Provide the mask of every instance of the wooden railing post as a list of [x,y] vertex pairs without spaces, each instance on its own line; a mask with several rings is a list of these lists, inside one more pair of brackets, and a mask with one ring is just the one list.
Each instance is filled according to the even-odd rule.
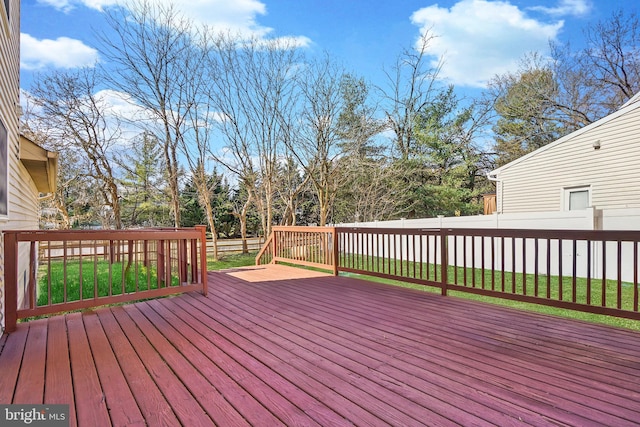
[[333,226],[331,235],[333,240],[332,249],[332,253],[333,261],[332,259],[333,267],[333,275],[338,277],[339,271],[339,256],[338,235],[337,228]]
[[277,256],[278,246],[278,239],[280,235],[280,234],[275,226],[273,228],[271,232],[272,236],[273,236],[271,249],[272,249],[272,263],[275,263],[275,260]]
[[440,276],[441,284],[441,294],[446,297],[447,293],[448,271],[448,238],[447,234],[446,229],[440,229],[440,236],[441,240],[440,244],[441,256],[441,272]]
[[18,248],[17,237],[15,233],[9,232],[5,232],[4,237],[4,259],[5,263],[4,278],[4,287],[5,327],[5,332],[11,332],[15,331],[17,322],[17,282],[18,260],[17,256]]
[[207,276],[207,249],[206,230],[206,226],[200,225],[195,228],[200,231],[200,246],[201,244],[200,252],[201,272],[202,292],[204,296],[207,296],[208,291]]

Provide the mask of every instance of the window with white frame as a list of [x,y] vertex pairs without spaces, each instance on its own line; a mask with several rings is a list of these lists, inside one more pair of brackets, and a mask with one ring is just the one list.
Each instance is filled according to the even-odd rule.
[[566,188],[564,190],[564,210],[582,210],[586,209],[591,206],[591,186],[582,186],[578,187]]
[[0,120],[0,217],[6,217],[8,214],[8,136],[6,128]]

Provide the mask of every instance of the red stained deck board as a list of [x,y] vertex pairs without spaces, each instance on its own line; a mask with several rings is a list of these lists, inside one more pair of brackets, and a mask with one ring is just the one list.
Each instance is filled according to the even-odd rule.
[[[198,367],[199,372],[210,382],[209,388],[219,393],[217,398],[226,400],[233,406],[234,410],[239,412],[245,419],[247,424],[262,422],[275,426],[283,424],[270,411],[260,404],[232,378],[216,365],[221,355],[217,346],[212,345],[208,340],[203,340],[201,335],[197,333],[185,322],[166,309],[162,301],[151,301],[147,303],[150,309],[143,308],[143,312],[154,325],[160,328],[165,336],[182,354],[185,358]],[[251,411],[245,410],[251,407]],[[193,323],[192,319],[189,323]]]
[[[273,370],[269,365],[265,363],[263,354],[252,352],[250,348],[240,344],[236,341],[230,341],[220,334],[221,325],[216,325],[215,337],[201,328],[211,321],[200,317],[190,309],[194,317],[202,322],[199,332],[216,343],[216,347],[227,355],[227,368],[232,360],[245,369],[245,373],[236,371],[235,380],[249,392],[256,400],[269,407],[273,414],[286,425],[342,425],[344,420],[328,408],[324,408],[302,391],[296,383],[284,379],[277,370]],[[219,354],[219,357],[226,357]]]
[[72,380],[68,347],[68,341],[67,330],[64,316],[58,316],[48,319],[46,374],[44,404],[68,404],[70,412],[70,426],[77,425],[74,401]]
[[[502,342],[501,347],[503,351],[496,351],[496,347],[486,347],[484,353],[497,355],[507,362],[511,360],[517,363],[526,363],[526,372],[538,370],[540,375],[544,377],[543,382],[553,381],[557,378],[569,379],[571,383],[567,389],[574,389],[584,382],[583,387],[596,387],[611,394],[614,399],[616,394],[627,399],[636,382],[631,378],[638,376],[638,370],[627,370],[622,378],[617,371],[620,367],[614,355],[607,354],[603,357],[596,346],[591,347],[591,353],[572,358],[572,351],[568,350],[564,357],[555,357],[554,361],[550,363],[551,356],[544,352],[548,327],[544,324],[539,332],[538,341],[527,347],[521,347],[521,341]],[[475,334],[467,334],[467,338],[459,332],[468,329],[472,329],[477,327],[458,323],[458,328],[451,328],[435,323],[425,323],[423,319],[416,319],[411,326],[407,326],[407,334],[413,343],[421,330],[413,326],[426,328],[433,334],[441,333],[443,343],[448,336],[456,341],[472,343],[488,341],[487,337],[494,339],[503,333],[497,328],[486,330],[484,339],[477,330]],[[601,365],[608,369],[593,369],[591,363],[583,366],[576,366],[592,358],[598,360],[606,359],[608,363]],[[507,349],[507,343],[515,357],[509,360],[509,355],[505,354]],[[455,327],[457,321],[453,319],[448,319],[447,323]],[[541,326],[530,325],[529,331],[541,328]],[[392,324],[397,330],[399,320],[395,319]],[[554,318],[548,317],[549,326],[554,323]],[[579,325],[574,334],[580,334],[579,322],[572,322]],[[623,388],[625,384],[632,386],[628,391]],[[410,309],[410,302],[404,302],[403,305]],[[523,329],[520,333],[526,335],[531,333]],[[631,331],[612,330],[614,334],[618,331],[623,333]],[[571,342],[567,339],[567,347],[571,347]],[[600,394],[597,399],[608,398]],[[567,322],[559,319],[559,324]],[[509,370],[509,364],[503,365]],[[515,330],[520,325],[510,328]],[[588,328],[591,324],[583,324]],[[440,311],[439,307],[432,309]],[[486,311],[492,311],[489,306]],[[448,306],[450,299],[446,300]],[[608,376],[613,375],[613,379]],[[557,347],[554,352],[558,351]]]
[[[599,414],[597,410],[591,410],[587,407],[583,406],[577,406],[575,409],[580,412],[591,412],[593,417],[597,419],[604,420],[602,419],[610,420],[605,413],[605,415]],[[313,311],[313,306],[322,305],[322,301],[317,300],[319,299],[315,299],[309,302],[309,306],[303,307],[300,309],[304,311],[304,316],[307,317],[311,315],[309,311]],[[302,306],[304,300],[304,296],[298,294],[295,300]],[[550,398],[547,402],[548,407],[551,408],[556,405],[556,401]],[[533,397],[542,397],[545,401],[544,397],[548,391],[542,391],[537,395],[533,393]],[[578,416],[572,416],[570,420],[577,422],[582,418]],[[382,333],[388,334],[390,338],[394,335],[393,329]],[[507,377],[505,383],[506,387],[510,388],[509,381],[514,379]],[[351,301],[347,306],[353,310],[353,306],[359,306],[359,304],[354,304]],[[261,296],[255,296],[262,302],[265,298],[269,297],[265,295]],[[322,321],[322,318],[328,318],[333,316],[326,314],[317,320]],[[359,327],[362,329],[366,329],[366,321]],[[376,311],[375,307],[372,307],[368,312],[375,313]],[[380,322],[380,319],[370,319],[371,322]],[[628,404],[632,402],[629,399],[622,403]],[[343,348],[340,343],[334,347],[339,348]],[[522,390],[526,393],[527,392],[527,388],[523,386]],[[346,334],[350,336],[355,332],[351,331]],[[429,363],[429,360],[422,360],[423,363]],[[446,337],[443,337],[443,342],[446,342]],[[455,369],[455,366],[451,366],[450,369]],[[541,383],[544,385],[544,378]],[[254,288],[256,294],[258,290]],[[299,285],[296,289],[300,289]],[[367,309],[363,310],[367,313]],[[328,295],[332,294],[329,291]],[[414,332],[414,337],[416,334],[414,330]],[[277,294],[279,292],[273,292]]]
[[193,293],[120,307],[98,309],[93,313],[77,313],[18,325],[17,331],[0,339],[0,403],[11,403],[16,397],[33,402],[66,403],[77,409],[79,426],[130,424],[165,425],[259,425],[496,425],[635,425],[640,417],[640,333],[463,300],[344,277],[293,278],[278,280],[273,273],[265,283],[258,277],[248,281],[222,273],[211,273],[209,298]]
[[146,338],[142,331],[138,329],[136,324],[127,314],[122,307],[115,307],[111,310],[122,329],[144,365],[171,406],[180,422],[184,425],[211,425],[213,422],[181,381],[165,362],[162,357]]
[[[207,325],[214,321],[206,314],[211,311],[208,306],[204,305],[201,300],[191,300],[190,304],[184,300],[173,300],[177,307],[176,313],[183,314],[189,314],[200,323],[193,322],[192,325],[198,332],[207,337],[221,349],[227,352],[239,363],[251,369],[247,374],[232,375],[249,390],[259,391],[260,395],[265,395],[265,388],[262,384],[267,383],[273,386],[275,375],[280,375],[300,388],[310,395],[315,391],[320,393],[320,398],[324,398],[335,404],[327,406],[336,410],[346,410],[352,415],[362,416],[352,402],[343,399],[336,401],[330,388],[323,389],[322,385],[306,375],[297,375],[290,369],[273,371],[272,369],[291,363],[289,357],[280,358],[270,353],[263,351],[252,343],[235,334],[227,328],[221,325],[216,325],[214,330],[208,329]],[[226,372],[232,372],[236,370],[225,364]],[[378,418],[373,418],[376,422],[380,422]],[[253,377],[258,380],[250,381]],[[300,399],[296,398],[295,403]]]
[[74,390],[75,410],[78,424],[84,426],[107,426],[111,425],[105,400],[96,369],[94,358],[89,345],[80,313],[74,313],[66,316],[69,336],[73,338],[69,339],[69,348],[71,368]]
[[[383,393],[385,382],[393,379],[386,379],[376,382],[368,378],[369,371],[374,371],[380,363],[368,364],[369,361],[362,361],[363,355],[354,352],[347,347],[341,349],[349,356],[341,356],[320,344],[327,344],[322,336],[310,332],[303,322],[299,322],[301,329],[297,335],[287,330],[287,325],[277,320],[277,316],[269,313],[277,313],[286,307],[271,307],[260,317],[247,301],[243,303],[244,311],[243,318],[253,321],[254,336],[248,338],[252,342],[260,342],[265,350],[271,348],[273,352],[282,352],[276,347],[288,348],[292,353],[291,363],[295,363],[302,359],[306,358],[308,364],[322,364],[322,370],[326,373],[318,379],[337,391],[343,389],[346,383],[353,388],[345,393],[345,397],[367,402],[367,409],[387,423],[395,425],[410,425],[427,418],[435,422],[444,422],[457,419],[472,423],[482,421],[475,416],[457,408],[438,398],[428,401],[429,405],[416,404],[416,400],[427,403],[426,396],[418,390],[411,390],[403,396],[396,393]],[[221,312],[225,309],[217,305],[211,309]],[[233,328],[233,319],[229,318],[228,327]],[[408,399],[407,394],[412,393],[419,396]],[[259,300],[266,304],[265,296]],[[303,364],[299,369],[306,370]],[[328,346],[333,346],[330,339]],[[329,379],[327,373],[332,375]],[[352,358],[362,359],[357,361]]]
[[42,319],[30,323],[28,335],[19,376],[13,399],[13,403],[17,403],[21,404],[28,403],[42,404],[44,396],[44,378],[46,354],[47,330],[46,320]]
[[[575,381],[567,381],[564,385],[564,390],[555,388],[551,390],[551,396],[548,397],[550,404],[556,405],[557,400],[553,399],[553,391],[556,390],[556,398],[568,404],[572,403],[566,399],[568,394],[574,394],[574,403],[582,404],[586,399],[586,403],[577,407],[580,413],[591,411],[584,409],[585,404],[589,409],[592,405],[596,408],[592,411],[595,417],[601,417],[602,415],[598,413],[598,407],[601,400],[610,400],[616,404],[609,405],[607,409],[624,413],[628,413],[627,408],[632,407],[639,408],[633,393],[629,393],[625,398],[616,400],[615,396],[610,397],[608,393],[593,393],[591,402],[584,397],[589,396],[588,387],[583,387],[582,392],[587,394],[577,393],[573,393],[573,389],[577,388]],[[525,376],[529,375],[530,369],[541,369],[541,373],[538,379],[532,384],[529,380],[533,378],[526,379],[523,385],[522,390],[537,386],[545,386],[549,382],[557,381],[556,375],[567,376],[560,370],[544,369],[534,363],[541,361],[533,359],[533,361],[526,365],[519,371],[514,369],[512,377],[505,377],[506,381],[504,383],[505,387],[511,387],[520,380],[520,376]],[[483,370],[491,363],[494,358],[502,358],[503,363],[496,364],[493,373],[498,379],[502,375],[501,371],[505,369],[513,369],[510,365],[513,362],[518,362],[522,354],[514,358],[504,354],[506,351],[497,351],[493,348],[485,352],[478,352],[478,355],[469,354],[469,357],[475,358],[482,357],[483,353],[488,355],[489,358],[476,365]],[[455,355],[455,346],[451,347],[445,346],[447,337],[451,338],[454,343],[458,341],[453,334],[457,328],[446,328],[446,326],[439,340],[434,341],[435,345],[441,345],[445,350],[443,360],[446,360],[446,354]],[[572,380],[578,380],[594,386],[597,383],[590,383],[586,380],[579,378],[580,375],[588,377],[592,374],[589,372],[582,372],[576,374],[571,377]],[[538,393],[541,399],[548,395],[551,389],[543,388]],[[410,337],[415,338],[419,335],[418,331],[412,330],[409,334]],[[473,340],[460,342],[473,347],[474,343]],[[433,328],[429,328],[429,324],[425,322],[423,330],[433,330]],[[423,347],[419,346],[417,351],[424,351]],[[407,345],[411,345],[412,341],[410,338]],[[390,329],[385,333],[393,333]],[[394,322],[393,326],[398,326]],[[464,359],[460,361],[464,363]],[[469,367],[473,369],[473,365]]]
[[[467,337],[469,342],[476,341],[486,346],[488,352],[499,350],[510,350],[523,356],[531,356],[532,352],[537,352],[541,349],[544,350],[545,346],[541,342],[527,347],[523,347],[521,342],[517,341],[508,342],[502,339],[500,331],[496,328],[488,329],[484,334],[474,325],[474,321],[470,321],[465,324],[466,320],[461,323],[453,318],[447,320],[446,325],[433,322],[429,323],[433,316],[427,316],[426,319],[416,317],[412,319],[410,323],[402,322],[401,319],[395,319],[391,318],[390,324],[397,329],[399,324],[406,330],[408,335],[411,336],[413,343],[419,337],[420,331],[427,327],[430,335],[436,335],[439,333],[446,337],[455,338],[455,341],[462,341]],[[559,358],[556,365],[551,364],[544,368],[558,369],[558,367],[569,369],[575,364],[576,360],[567,358],[565,354],[565,358]],[[537,362],[545,363],[549,359],[548,355],[543,351],[541,355],[547,356],[544,360],[537,359]],[[344,309],[354,313],[350,305],[348,305]],[[590,357],[598,359],[598,351]],[[616,365],[608,364],[607,368],[616,368]],[[637,371],[632,371],[628,373],[637,375]],[[367,308],[365,307],[362,312],[367,313]],[[452,328],[448,326],[459,326],[456,328]],[[408,302],[405,306],[410,309]],[[532,358],[536,360],[535,354]],[[385,310],[385,307],[378,310]],[[570,346],[569,341],[566,346]],[[567,354],[572,354],[569,350]],[[605,377],[600,380],[608,379]]]
[[178,425],[179,422],[170,405],[160,391],[142,362],[119,326],[110,310],[101,310],[97,313],[103,328],[112,348],[135,399],[148,425],[155,426],[167,426]]
[[149,341],[162,356],[165,361],[188,389],[193,396],[216,424],[228,426],[245,426],[249,424],[223,397],[206,376],[206,367],[198,365],[197,367],[193,365],[191,360],[181,353],[179,347],[163,335],[165,331],[163,326],[170,329],[170,325],[157,325],[162,323],[161,319],[145,318],[150,310],[147,304],[143,303],[136,306],[131,305],[123,308],[127,313],[149,340]]
[[140,426],[146,425],[143,417],[139,409],[103,330],[99,320],[95,312],[89,312],[82,316],[93,355],[95,364],[112,424],[117,425]]
[[0,369],[3,373],[0,376],[0,404],[8,404],[12,403],[23,356],[29,330],[29,324],[19,324],[15,331],[5,337],[6,341],[5,345],[0,356]]
[[[160,304],[154,301],[149,303],[164,318],[177,328],[179,333],[196,341],[200,341],[204,337],[208,338],[199,343],[200,350],[228,373],[229,377],[225,380],[237,382],[235,386],[242,386],[247,398],[253,399],[257,405],[252,405],[253,412],[244,414],[252,425],[256,423],[263,423],[271,425],[289,425],[304,424],[311,425],[315,422],[300,408],[292,404],[285,396],[300,395],[300,389],[270,373],[262,365],[256,371],[267,374],[261,377],[254,374],[250,368],[255,365],[255,357],[243,351],[238,351],[236,343],[227,343],[218,335],[214,337],[208,335],[206,329],[198,328],[195,321],[188,322],[181,321],[176,315],[180,312],[182,319],[191,316],[196,320],[194,312],[181,312],[180,307],[173,307],[173,301],[168,304]],[[322,425],[339,425],[340,419],[328,415],[323,421]],[[239,411],[247,410],[239,405],[242,395],[238,395],[233,399]],[[228,393],[231,386],[226,387],[220,384]]]
[[[287,324],[278,321],[273,331],[288,329],[295,332],[296,325],[303,325],[297,333],[301,336],[306,335],[316,343],[324,342],[324,348],[317,347],[317,359],[325,363],[324,369],[329,370],[328,361],[334,361],[334,371],[338,374],[341,367],[361,376],[354,384],[362,383],[363,389],[382,395],[383,387],[388,389],[385,400],[392,401],[394,395],[417,403],[416,408],[422,404],[432,409],[446,410],[449,417],[459,423],[491,423],[500,425],[519,424],[521,419],[542,421],[538,415],[521,407],[511,408],[502,401],[502,396],[491,398],[467,385],[468,378],[462,378],[457,382],[452,383],[456,389],[455,394],[446,389],[447,382],[440,379],[440,373],[432,373],[430,368],[428,380],[421,381],[418,377],[420,366],[430,362],[421,359],[421,364],[404,363],[397,360],[398,352],[394,349],[367,339],[354,339],[354,335],[347,333],[350,338],[344,339],[339,336],[340,330],[335,328],[326,331],[304,324],[301,317],[300,321]],[[277,306],[269,306],[269,295],[262,295],[255,302],[257,307],[261,307],[265,310],[261,324],[267,324],[270,310],[277,310]],[[468,399],[463,410],[456,407],[444,407],[442,402],[464,398]],[[290,309],[300,311],[313,318],[313,309],[312,305]],[[464,411],[483,412],[483,419],[474,419],[473,415]],[[366,384],[363,377],[373,380],[373,384]],[[517,415],[507,416],[509,409],[515,411]],[[335,353],[331,348],[342,349],[342,354]],[[475,391],[478,402],[470,399]],[[318,325],[326,316],[321,315],[317,320]],[[301,349],[304,342],[297,338]],[[387,376],[384,371],[390,372]]]

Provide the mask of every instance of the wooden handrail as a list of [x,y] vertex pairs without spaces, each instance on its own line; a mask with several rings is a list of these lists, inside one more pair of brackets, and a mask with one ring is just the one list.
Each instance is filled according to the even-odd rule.
[[581,311],[636,319],[640,320],[640,289],[639,285],[640,245],[640,231],[530,230],[514,229],[417,229],[338,227],[279,227],[273,227],[273,232],[257,259],[258,264],[266,254],[272,255],[271,262],[281,262],[333,270],[335,274],[346,272],[375,276],[440,288],[442,295],[447,295],[449,291],[458,291]]
[[336,275],[338,274],[336,261],[337,257],[337,247],[335,227],[278,226],[273,226],[271,235],[256,258],[256,265],[263,264],[262,259],[271,253],[271,263],[285,263],[330,270]]
[[451,290],[587,312],[640,320],[640,289],[639,285],[640,253],[640,231],[483,229],[414,229],[338,227],[336,233],[339,246],[338,271],[381,277],[440,288],[444,296]]
[[[5,331],[10,332],[15,330],[17,319],[131,301],[196,290],[207,295],[206,240],[206,226],[198,226],[191,229],[103,230],[4,230],[5,278]],[[19,262],[26,263],[21,267],[30,271],[25,293],[19,305]],[[38,271],[47,283],[37,283]],[[53,278],[54,273],[59,270],[61,276]]]
[[[273,262],[273,231],[267,239],[258,253],[255,259],[256,265],[261,265]],[[270,258],[268,263],[263,262],[263,258],[268,258],[266,257]]]

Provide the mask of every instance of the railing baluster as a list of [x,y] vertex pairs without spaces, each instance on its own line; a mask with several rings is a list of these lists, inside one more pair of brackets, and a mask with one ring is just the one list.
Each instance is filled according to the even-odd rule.
[[523,295],[527,296],[527,272],[526,253],[527,241],[526,237],[523,237],[522,240],[522,279]]
[[591,241],[587,239],[587,260],[586,264],[587,274],[587,287],[586,304],[591,305],[591,290],[592,283],[591,285],[592,269],[592,250]]
[[546,265],[547,269],[546,274],[547,278],[546,279],[546,298],[549,299],[551,298],[551,241],[550,239],[546,239],[546,250],[547,248]]
[[617,243],[617,308],[620,309],[622,308],[622,241],[618,240]]
[[634,267],[633,276],[633,311],[638,312],[639,295],[638,284],[638,242],[634,240],[633,245],[633,263]]
[[486,277],[485,270],[486,270],[485,265],[485,256],[486,258],[485,249],[485,238],[484,236],[480,236],[481,248],[481,287],[482,289],[486,289],[485,280],[485,275]]
[[36,242],[32,241],[30,244],[30,257],[29,266],[28,297],[28,307],[32,309],[36,307],[36,279],[37,271],[36,273],[37,263]]
[[471,263],[471,275],[472,287],[476,289],[476,276],[475,267],[476,251],[475,246],[476,236],[472,236],[471,239],[471,250],[472,254]]
[[572,302],[577,303],[577,259],[578,255],[577,248],[577,239],[573,239],[572,265]]
[[501,292],[505,293],[505,267],[504,269],[505,261],[505,254],[504,256],[505,249],[504,236],[500,237],[501,256],[500,260],[501,278]]
[[602,240],[602,274],[601,291],[602,295],[601,296],[602,300],[601,305],[602,307],[606,307],[607,302],[606,293],[607,289],[606,270],[606,241]]
[[563,250],[562,245],[563,247],[562,239],[558,239],[558,286],[559,300],[562,301],[564,300],[563,290]]
[[491,236],[491,287],[492,291],[495,291],[495,238]]
[[539,243],[539,239],[535,237],[534,242],[534,296],[539,296]]
[[47,305],[51,305],[53,304],[52,295],[52,282],[51,275],[52,277],[51,271],[52,273],[51,258],[51,241],[49,240],[46,242],[47,244],[47,288],[48,292]]

